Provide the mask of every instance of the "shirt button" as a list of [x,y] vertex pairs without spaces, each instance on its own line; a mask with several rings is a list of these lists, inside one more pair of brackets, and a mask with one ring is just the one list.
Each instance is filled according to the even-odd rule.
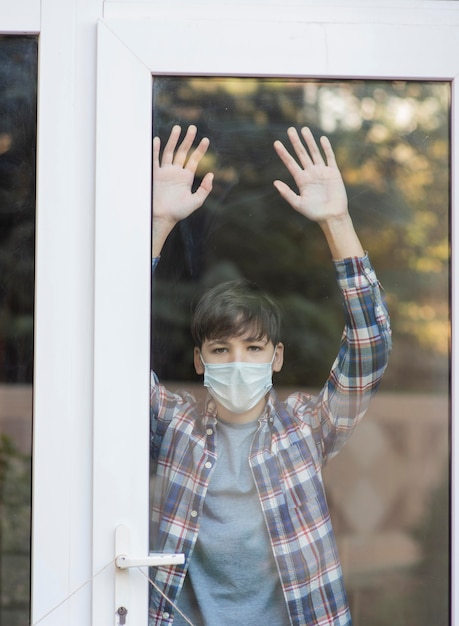
[[193,518],[197,517],[198,513],[196,510],[192,510],[190,514],[192,518]]
[[167,619],[171,616],[170,615],[168,612],[164,612],[163,614],[163,618],[166,619]]
[[205,467],[206,469],[210,469],[212,467],[212,463],[208,461],[208,462],[205,463]]
[[212,428],[208,428],[206,431],[207,435],[211,435],[213,434],[213,430]]

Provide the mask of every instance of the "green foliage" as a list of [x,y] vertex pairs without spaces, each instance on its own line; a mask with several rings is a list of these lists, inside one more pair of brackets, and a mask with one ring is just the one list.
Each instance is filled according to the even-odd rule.
[[29,622],[30,568],[30,531],[31,509],[31,460],[29,456],[20,453],[10,438],[3,434],[0,437],[0,550],[1,554],[0,591],[0,622],[21,626],[26,626]]

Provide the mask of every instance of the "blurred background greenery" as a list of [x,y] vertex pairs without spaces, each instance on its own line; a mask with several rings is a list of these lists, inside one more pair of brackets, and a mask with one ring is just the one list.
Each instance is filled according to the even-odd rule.
[[34,282],[35,202],[35,183],[37,45],[35,37],[22,37],[2,36],[0,40],[0,382],[22,383],[32,382],[33,368],[33,316]]
[[189,306],[198,291],[219,281],[243,276],[255,281],[275,296],[283,308],[286,362],[277,384],[321,386],[334,355],[341,330],[341,312],[326,244],[318,227],[298,215],[280,198],[272,183],[277,177],[289,182],[289,177],[271,147],[276,138],[286,141],[287,126],[309,125],[316,136],[327,134],[332,142],[346,184],[352,218],[387,294],[394,330],[394,355],[384,383],[386,389],[446,391],[449,379],[449,229],[450,159],[449,84],[426,82],[357,81],[329,82],[258,79],[159,77],[154,80],[154,132],[165,141],[173,123],[198,125],[199,137],[208,136],[212,144],[199,173],[215,172],[214,190],[202,209],[180,225],[167,242],[154,284],[154,340],[155,367],[163,378],[177,380],[193,379],[189,333]]
[[30,569],[32,406],[34,305],[35,197],[36,155],[36,112],[38,49],[36,36],[0,36],[0,626],[27,626],[30,622]]

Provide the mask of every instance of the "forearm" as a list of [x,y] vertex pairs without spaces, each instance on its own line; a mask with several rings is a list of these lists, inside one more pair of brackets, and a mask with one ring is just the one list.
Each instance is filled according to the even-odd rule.
[[153,216],[152,229],[152,258],[159,257],[166,240],[173,229],[176,223],[171,221],[166,220],[158,219]]
[[350,215],[348,213],[340,217],[334,217],[319,223],[327,241],[332,257],[335,261],[355,257],[363,257],[365,253],[353,225]]

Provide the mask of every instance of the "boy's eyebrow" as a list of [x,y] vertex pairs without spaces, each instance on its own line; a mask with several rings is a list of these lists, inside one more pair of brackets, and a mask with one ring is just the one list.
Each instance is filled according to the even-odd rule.
[[209,345],[222,344],[227,344],[228,342],[228,340],[219,339],[209,340],[210,339],[206,340]]
[[253,336],[241,339],[246,343],[250,343],[254,342],[267,344],[268,342],[269,344],[269,340],[265,335],[261,337],[257,336]]
[[[265,336],[261,337],[253,336],[248,337],[240,339],[245,343],[261,342],[265,344],[269,343],[269,339]],[[228,344],[231,338],[232,337],[224,339],[219,339],[207,340],[210,346],[217,344],[221,345],[222,344]]]

